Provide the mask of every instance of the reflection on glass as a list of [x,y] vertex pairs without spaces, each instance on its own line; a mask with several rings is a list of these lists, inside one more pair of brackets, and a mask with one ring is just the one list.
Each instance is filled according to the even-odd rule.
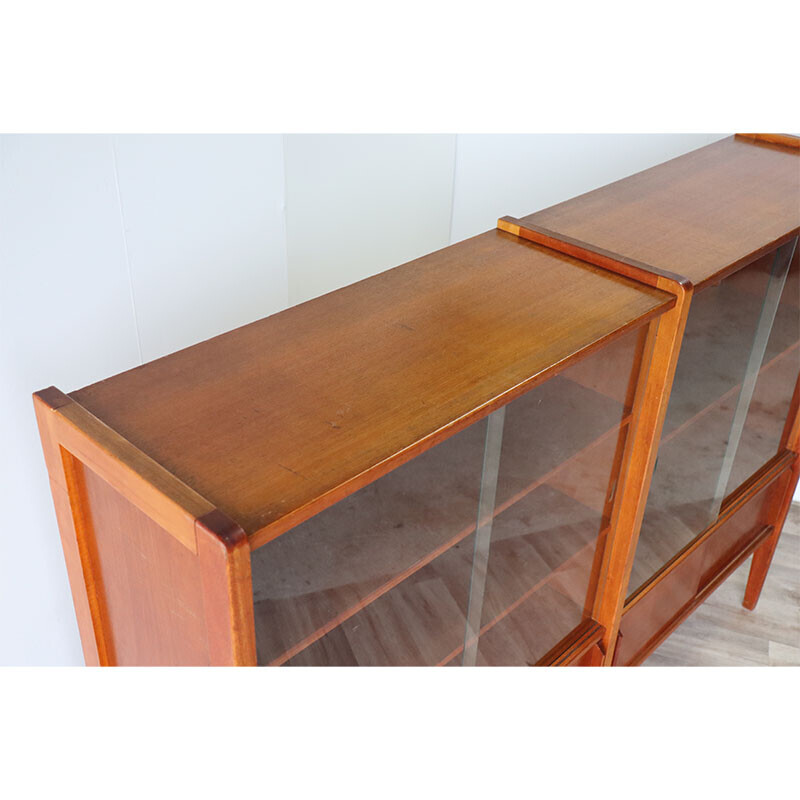
[[[780,416],[763,425],[764,405],[754,406],[754,399],[762,400],[779,373],[783,383],[796,380],[797,372],[789,379],[791,347],[797,342],[796,314],[790,297],[795,282],[786,278],[794,245],[794,241],[697,294],[692,301],[641,531],[630,586],[635,589],[657,572],[664,564],[715,520],[725,496],[776,453],[787,410],[775,409]],[[762,444],[770,437],[775,447],[758,464],[754,454],[766,448],[753,445],[756,439]],[[779,405],[790,398],[792,390],[781,389]],[[770,436],[758,437],[765,427],[771,430]]]
[[636,331],[621,338],[490,415],[252,553],[258,659],[261,664],[314,665],[509,665],[535,663],[590,614],[601,548],[610,517],[617,475],[626,436],[645,331]]
[[489,416],[481,484],[481,490],[470,587],[469,600],[464,646],[463,666],[475,666],[477,659],[477,645],[480,633],[492,530],[493,525],[503,432],[506,408],[504,407]]

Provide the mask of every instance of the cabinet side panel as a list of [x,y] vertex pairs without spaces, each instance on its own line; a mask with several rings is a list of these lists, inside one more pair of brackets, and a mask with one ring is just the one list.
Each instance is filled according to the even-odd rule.
[[102,594],[104,629],[109,640],[113,663],[117,665],[204,665],[209,663],[209,656],[199,558],[86,466],[76,461],[75,474],[86,524],[87,543],[93,572]]

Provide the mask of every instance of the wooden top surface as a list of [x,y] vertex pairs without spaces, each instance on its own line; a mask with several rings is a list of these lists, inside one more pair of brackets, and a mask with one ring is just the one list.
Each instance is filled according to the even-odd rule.
[[688,278],[699,287],[750,261],[800,228],[800,149],[755,141],[749,138],[730,137],[614,183],[520,219],[522,225],[527,222]]
[[256,546],[276,536],[512,398],[559,368],[559,364],[672,307],[675,298],[497,230],[494,230],[72,393],[73,399],[240,524]]

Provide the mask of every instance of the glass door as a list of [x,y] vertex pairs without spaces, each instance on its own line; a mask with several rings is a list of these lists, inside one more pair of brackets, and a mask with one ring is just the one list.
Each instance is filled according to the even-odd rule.
[[726,497],[778,453],[784,424],[800,367],[800,303],[796,238],[711,287],[700,290],[692,300],[629,586],[638,588],[716,519]]
[[627,334],[356,493],[253,552],[252,567],[259,664],[281,665],[533,665],[590,615],[598,567],[629,423],[646,328]]

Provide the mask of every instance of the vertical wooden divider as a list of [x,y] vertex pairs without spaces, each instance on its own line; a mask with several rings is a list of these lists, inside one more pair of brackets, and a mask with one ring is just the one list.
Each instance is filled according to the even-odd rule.
[[631,423],[626,441],[608,534],[604,545],[591,617],[604,628],[600,654],[593,657],[590,664],[612,665],[621,617],[661,434],[694,287],[687,278],[616,254],[538,226],[523,224],[510,216],[497,220],[499,229],[671,294],[676,298],[675,306],[658,319],[650,323],[640,365]]
[[651,324],[641,365],[632,421],[619,480],[621,487],[616,496],[592,615],[606,630],[603,643],[604,665],[611,665],[624,604],[669,398],[692,292],[691,286],[680,296],[676,307]]

